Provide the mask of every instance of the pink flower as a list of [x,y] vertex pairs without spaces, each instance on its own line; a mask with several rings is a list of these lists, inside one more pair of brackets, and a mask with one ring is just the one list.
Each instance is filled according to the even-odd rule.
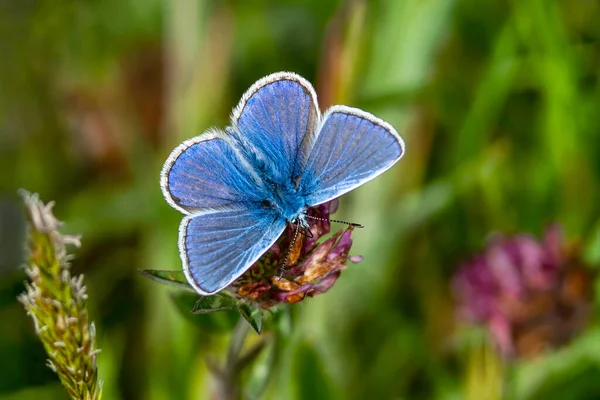
[[562,345],[583,328],[589,314],[590,282],[586,277],[590,272],[573,262],[562,246],[562,234],[559,225],[551,225],[546,231],[544,238],[540,240],[525,234],[508,237],[494,236],[485,251],[464,263],[453,278],[453,290],[457,301],[458,315],[467,321],[485,325],[501,353],[507,357],[535,355],[545,348]]
[[295,227],[289,226],[280,239],[243,275],[234,282],[226,289],[237,297],[254,303],[263,309],[267,309],[281,303],[297,303],[308,297],[323,293],[332,287],[349,260],[355,263],[363,259],[359,256],[348,256],[352,244],[351,235],[353,228],[349,227],[344,231],[340,230],[321,243],[317,243],[321,237],[330,232],[329,215],[337,210],[338,201],[334,200],[309,209],[308,215],[322,219],[308,219],[310,227],[310,234],[299,234],[282,271],[281,267],[295,234]]

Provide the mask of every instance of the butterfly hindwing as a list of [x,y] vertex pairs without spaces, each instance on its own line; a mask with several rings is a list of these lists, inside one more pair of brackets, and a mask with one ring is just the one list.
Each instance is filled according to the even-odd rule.
[[245,93],[232,115],[233,133],[241,143],[241,148],[247,151],[246,155],[258,170],[263,170],[279,184],[298,176],[303,167],[314,139],[316,126],[320,115],[313,86],[303,78],[295,74],[282,72],[270,75],[258,81]]
[[328,201],[350,191],[372,179],[384,172],[400,159],[404,152],[404,142],[397,133],[390,125],[378,118],[362,110],[344,106],[333,106],[325,113],[313,147],[302,174],[300,187],[306,198],[306,204],[312,206]]
[[286,226],[286,221],[276,215],[270,209],[238,209],[198,215],[191,215],[184,218],[180,226],[179,248],[185,274],[188,280],[198,292],[204,295],[209,295],[217,292],[228,285],[248,269],[265,251],[269,249],[281,234]]

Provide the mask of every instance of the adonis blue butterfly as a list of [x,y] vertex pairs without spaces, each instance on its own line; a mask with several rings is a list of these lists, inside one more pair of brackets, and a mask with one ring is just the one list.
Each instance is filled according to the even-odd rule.
[[280,72],[261,78],[247,91],[231,115],[231,125],[223,130],[211,129],[201,135],[185,141],[170,154],[161,172],[161,188],[166,199],[171,206],[185,214],[179,229],[179,249],[186,278],[196,291],[203,295],[213,294],[223,289],[246,271],[275,243],[289,223],[306,227],[307,208],[332,200],[356,188],[386,171],[401,158],[404,152],[404,142],[391,125],[360,109],[337,105],[321,114],[314,89],[308,81],[294,73]]

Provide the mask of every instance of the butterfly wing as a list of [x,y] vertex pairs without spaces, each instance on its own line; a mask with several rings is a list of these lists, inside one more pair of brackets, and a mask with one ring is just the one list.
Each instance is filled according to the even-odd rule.
[[244,95],[232,114],[233,135],[241,144],[240,148],[246,151],[245,155],[259,171],[264,169],[269,177],[280,183],[294,179],[303,168],[314,139],[320,115],[314,90],[310,83],[303,78],[293,73],[279,72],[265,77],[255,83]]
[[260,207],[260,202],[265,198],[263,194],[264,186],[254,170],[243,157],[222,131],[209,131],[199,136],[185,141],[173,151],[167,160],[162,170],[161,177],[161,188],[166,199],[171,206],[185,214],[195,214],[227,209]]
[[161,186],[166,199],[175,208],[188,215],[181,222],[179,234],[179,246],[184,272],[189,283],[201,294],[208,295],[218,292],[244,273],[278,238],[285,228],[286,220],[276,215],[273,209],[260,207],[266,197],[264,185],[255,170],[241,154],[237,144],[221,131],[210,131],[185,142],[174,150],[164,166],[161,176]]
[[343,106],[333,106],[325,113],[300,181],[300,190],[305,194],[307,205],[317,205],[335,198],[354,189],[384,172],[400,159],[404,152],[404,141],[391,126],[382,120],[362,110]]
[[276,216],[271,209],[240,209],[223,211],[198,215],[191,215],[184,217],[180,226],[179,237],[179,246],[184,272],[188,281],[200,294],[207,295],[214,294],[230,284],[248,269],[267,250],[272,246],[284,230],[286,225],[286,220]]

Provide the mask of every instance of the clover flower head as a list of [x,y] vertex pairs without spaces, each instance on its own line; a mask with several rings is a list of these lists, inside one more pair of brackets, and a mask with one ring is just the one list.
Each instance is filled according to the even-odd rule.
[[520,356],[533,356],[548,348],[563,345],[583,328],[589,314],[590,281],[587,277],[589,270],[582,268],[563,246],[562,233],[559,225],[551,225],[547,229],[543,239],[539,240],[527,234],[520,234],[512,237],[494,236],[484,251],[464,263],[453,278],[453,289],[458,305],[458,314],[462,319],[485,326],[502,354],[508,358]]
[[[308,218],[310,235],[303,233],[296,235],[296,228],[289,225],[280,238],[248,271],[235,281],[227,290],[241,300],[249,301],[264,309],[268,309],[280,303],[296,303],[313,296],[325,292],[333,286],[348,261],[356,263],[363,259],[359,256],[349,256],[352,241],[351,236],[353,228],[349,227],[344,231],[340,230],[320,244],[319,239],[330,231],[329,215],[336,211],[338,204],[337,199],[308,209],[308,215],[317,218]],[[281,269],[289,248],[289,254],[283,270]]]

